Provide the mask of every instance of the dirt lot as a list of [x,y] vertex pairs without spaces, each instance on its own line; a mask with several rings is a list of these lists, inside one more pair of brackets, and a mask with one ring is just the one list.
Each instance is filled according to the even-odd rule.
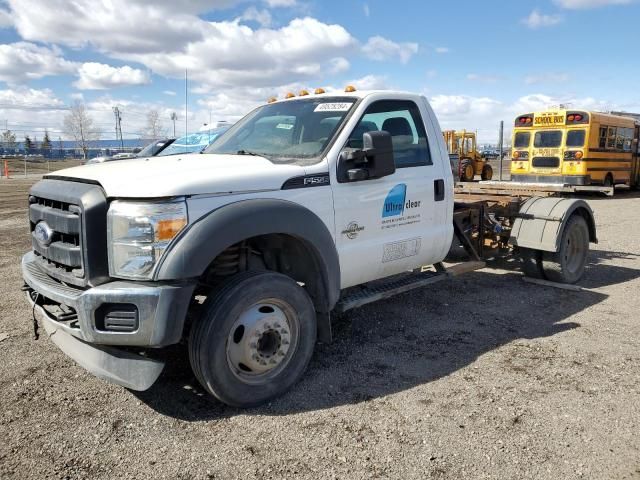
[[305,379],[287,396],[262,408],[245,411],[227,408],[204,396],[190,372],[183,350],[175,350],[173,364],[150,391],[139,394],[97,380],[68,359],[46,337],[33,341],[30,311],[20,290],[19,258],[29,245],[26,223],[25,180],[0,181],[0,274],[6,289],[0,297],[0,478],[242,478],[350,478],[640,479],[640,197],[626,192],[613,199],[589,198],[597,216],[600,242],[591,255],[582,293],[524,284],[518,272],[488,269],[355,311],[337,320],[335,344],[319,346]]

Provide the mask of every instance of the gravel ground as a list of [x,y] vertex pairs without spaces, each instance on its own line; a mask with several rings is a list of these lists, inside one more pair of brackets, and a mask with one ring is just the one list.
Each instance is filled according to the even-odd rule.
[[32,340],[31,312],[20,290],[19,258],[29,247],[26,223],[26,180],[0,181],[0,274],[7,288],[0,300],[0,478],[185,478],[251,478],[552,479],[640,479],[640,248],[639,195],[624,192],[613,199],[588,198],[597,215],[600,242],[591,254],[581,293],[525,284],[516,271],[487,269],[354,311],[336,320],[336,342],[319,346],[306,376],[288,395],[264,407],[245,411],[225,407],[204,395],[191,373],[182,348],[171,351],[172,362],[152,390],[138,394],[94,378],[62,354],[47,338]]

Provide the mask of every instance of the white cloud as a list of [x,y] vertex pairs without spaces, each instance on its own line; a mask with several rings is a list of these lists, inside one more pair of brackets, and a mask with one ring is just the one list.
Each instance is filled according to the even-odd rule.
[[357,42],[342,26],[326,24],[310,17],[292,20],[289,24],[277,29],[264,28],[255,30],[235,22],[212,22],[207,24],[208,33],[205,39],[187,44],[182,52],[170,54],[163,52],[129,55],[118,54],[120,57],[142,63],[155,72],[170,77],[182,77],[187,67],[190,78],[205,87],[232,87],[238,85],[260,87],[286,84],[295,79],[301,80],[319,77],[326,71],[345,69],[347,60],[335,60],[355,49]]
[[347,71],[350,67],[350,63],[346,58],[342,57],[337,57],[330,60],[329,63],[330,67],[329,68],[329,73],[334,75],[340,73]]
[[272,19],[271,14],[266,10],[259,10],[253,6],[245,10],[245,12],[241,15],[240,20],[249,21],[254,21],[264,27],[267,27],[271,25]]
[[162,93],[169,96],[176,96],[177,93],[175,91],[169,90],[164,90]]
[[570,79],[570,75],[567,73],[542,73],[540,74],[534,74],[526,76],[524,80],[525,84],[530,85],[544,83],[567,83]]
[[12,27],[13,23],[13,19],[11,18],[11,14],[8,10],[0,9],[0,28]]
[[482,83],[490,83],[490,84],[498,82],[501,78],[499,76],[473,73],[470,73],[465,77],[470,81]]
[[281,7],[291,7],[297,4],[296,0],[264,0],[267,5],[272,8]]
[[409,42],[403,43],[399,43],[392,41],[380,36],[375,36],[368,39],[367,43],[362,48],[363,53],[370,59],[378,61],[384,61],[397,58],[402,63],[406,64],[410,59],[414,55],[418,52],[418,44]]
[[634,0],[554,0],[555,3],[561,7],[567,9],[585,9],[601,7],[615,5],[625,5],[633,3]]
[[185,42],[196,41],[203,38],[203,25],[207,23],[188,13],[212,9],[204,7],[207,2],[193,0],[180,3],[180,9],[176,11],[175,4],[169,1],[149,2],[145,0],[132,1],[124,0],[111,0],[107,2],[97,2],[93,0],[75,0],[71,3],[67,0],[7,0],[10,6],[15,27],[22,38],[33,41],[52,42],[73,47],[81,47],[90,44],[105,52],[130,52],[135,53],[155,51],[163,51],[170,52],[180,48]]
[[[371,74],[348,81],[347,84],[355,86],[359,90],[386,90],[391,89],[386,76],[372,75]],[[338,90],[344,90],[342,88]]]
[[56,47],[49,48],[26,42],[18,42],[16,43],[0,45],[0,80],[4,81],[10,84],[14,84],[53,75],[57,75],[71,72],[76,68],[76,64],[64,59],[60,50]]
[[364,14],[366,17],[370,17],[370,9],[368,4],[366,3],[364,3],[363,6],[363,10]]
[[553,26],[558,24],[563,21],[563,16],[555,14],[553,15],[544,14],[540,13],[537,9],[534,9],[528,17],[522,20],[522,21],[528,28],[532,29],[536,29]]
[[149,72],[133,68],[129,66],[115,67],[109,65],[93,62],[88,62],[81,65],[78,71],[79,79],[73,84],[76,88],[84,90],[98,90],[126,86],[143,85],[151,82]]
[[437,47],[434,49],[436,53],[443,54],[451,52],[449,51],[451,50],[447,47]]

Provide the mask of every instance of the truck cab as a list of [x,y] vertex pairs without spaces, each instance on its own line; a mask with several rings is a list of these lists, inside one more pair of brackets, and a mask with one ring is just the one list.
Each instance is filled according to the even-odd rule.
[[[31,188],[29,199],[32,250],[22,258],[22,270],[28,298],[50,337],[68,356],[97,376],[135,390],[148,390],[163,370],[162,348],[185,342],[193,371],[205,390],[227,404],[243,407],[260,404],[283,393],[299,379],[311,358],[316,340],[330,341],[331,314],[426,283],[444,275],[442,264],[454,238],[454,187],[447,149],[436,117],[424,96],[400,92],[359,92],[349,87],[345,92],[293,96],[258,107],[233,126],[201,154],[181,154],[78,167],[50,174]],[[363,287],[387,279],[387,287]],[[410,271],[417,272],[415,279],[398,278]],[[542,248],[557,249],[551,237]],[[533,252],[536,240],[521,244]],[[462,216],[483,220],[471,210]],[[534,222],[538,217],[531,214],[520,222]],[[559,219],[565,210],[553,204]],[[428,265],[436,265],[435,271],[422,272]],[[584,235],[571,238],[588,242]]]

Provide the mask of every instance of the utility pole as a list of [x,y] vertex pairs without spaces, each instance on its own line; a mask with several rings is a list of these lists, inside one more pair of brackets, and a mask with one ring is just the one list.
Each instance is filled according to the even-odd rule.
[[504,125],[504,121],[500,121],[499,138],[499,155],[500,161],[499,174],[499,178],[501,182],[503,179],[503,147]]
[[122,132],[121,127],[121,114],[119,109],[116,105],[113,109],[115,116],[116,126],[115,124],[116,134],[116,140],[120,140],[122,150],[124,149]]
[[176,113],[177,112],[172,112],[170,116],[170,118],[173,122],[173,136],[175,139],[176,135],[176,121],[178,117]]
[[[188,76],[187,69],[185,69],[185,136],[188,135]],[[187,149],[186,145],[185,144],[185,153]]]

